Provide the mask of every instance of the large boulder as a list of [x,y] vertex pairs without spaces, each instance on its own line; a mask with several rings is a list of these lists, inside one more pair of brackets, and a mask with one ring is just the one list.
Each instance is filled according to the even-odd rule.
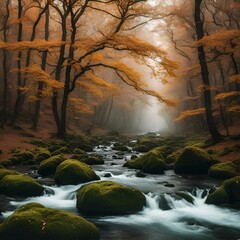
[[55,174],[56,170],[56,169],[60,163],[61,164],[64,160],[64,159],[62,155],[55,155],[57,156],[53,156],[47,159],[40,163],[40,165],[38,171],[39,174],[46,176],[53,174]]
[[77,161],[78,160],[68,159],[70,160],[66,160],[59,165],[56,170],[55,177],[56,182],[63,185],[74,184],[72,185],[83,183],[100,179],[92,169],[91,167],[84,163]]
[[208,175],[211,177],[221,179],[226,179],[234,177],[240,175],[240,161],[234,161],[236,162],[231,162],[219,163],[212,166],[210,168],[208,172]]
[[208,196],[206,202],[206,203],[210,204],[214,204],[216,205],[232,203],[236,202],[240,202],[240,176],[238,176],[224,181],[222,185],[215,191]]
[[83,218],[78,216],[74,214],[63,211],[44,207],[43,205],[35,203],[30,203],[21,207],[5,220],[0,226],[0,239],[7,240],[23,240],[27,239],[40,240],[55,240],[53,239],[62,240],[75,240],[79,239],[86,240],[95,240],[99,239],[99,231],[94,225]]
[[88,184],[81,187],[77,194],[77,207],[79,211],[89,214],[98,215],[111,215],[128,214],[137,212],[142,210],[144,205],[146,204],[146,199],[143,193],[138,190],[127,187],[111,181],[102,181]]
[[135,169],[139,169],[146,173],[151,173],[155,174],[162,173],[167,169],[167,166],[164,161],[165,148],[163,147],[159,147],[155,148],[150,151],[142,156],[138,158],[127,161],[124,165],[124,167],[134,168]]
[[12,196],[26,197],[37,196],[43,195],[44,191],[44,188],[38,183],[35,180],[28,176],[20,174],[15,174],[13,175],[9,174],[2,178],[0,182],[0,193]]
[[203,174],[207,173],[209,168],[213,165],[219,162],[210,155],[200,148],[190,146],[185,148],[184,148],[182,152],[179,155],[176,162],[174,167],[174,171],[179,174]]

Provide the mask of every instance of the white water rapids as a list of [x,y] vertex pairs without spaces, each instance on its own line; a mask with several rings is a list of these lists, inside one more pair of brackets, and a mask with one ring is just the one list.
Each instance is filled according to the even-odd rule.
[[[194,195],[189,193],[194,199],[193,204],[190,203],[183,199],[177,200],[169,194],[165,194],[161,196],[148,193],[146,196],[147,203],[145,208],[140,212],[136,214],[124,216],[108,216],[95,218],[98,222],[114,224],[126,226],[131,226],[139,228],[149,228],[164,229],[165,232],[170,231],[178,235],[181,233],[182,238],[178,239],[189,239],[185,236],[189,236],[201,239],[214,239],[209,237],[211,230],[208,226],[223,227],[230,227],[234,229],[240,229],[240,217],[239,212],[225,208],[221,208],[213,205],[207,205],[205,202],[207,195],[203,194],[204,190],[197,189]],[[77,214],[76,203],[76,191],[80,188],[82,184],[78,185],[71,185],[58,187],[54,186],[52,187],[44,186],[50,190],[44,196],[28,198],[22,201],[11,201],[10,204],[12,207],[17,208],[25,204],[32,202],[40,203],[47,207],[66,210]],[[160,199],[162,196],[165,200],[165,202],[169,208],[169,210],[163,210],[162,208]],[[4,219],[14,212],[13,211],[3,212]],[[158,238],[152,237],[148,239],[158,239]]]

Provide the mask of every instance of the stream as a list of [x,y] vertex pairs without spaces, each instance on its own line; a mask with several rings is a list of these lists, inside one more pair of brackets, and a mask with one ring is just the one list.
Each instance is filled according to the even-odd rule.
[[[186,240],[190,239],[209,240],[227,240],[240,240],[240,212],[239,207],[234,208],[220,207],[205,204],[209,190],[220,185],[221,181],[208,178],[206,176],[182,177],[177,175],[171,170],[165,171],[164,175],[156,175],[148,174],[142,178],[136,177],[137,170],[127,169],[122,166],[126,160],[130,158],[133,153],[128,152],[120,155],[117,151],[112,150],[112,146],[105,146],[101,145],[94,148],[94,152],[89,154],[95,154],[102,155],[105,161],[105,165],[93,165],[92,167],[101,178],[101,180],[111,180],[140,190],[146,195],[147,205],[142,211],[137,214],[122,216],[83,216],[94,223],[100,228],[100,240]],[[9,198],[4,196],[0,196],[1,202],[1,208],[5,210],[2,214],[2,219],[8,217],[18,207],[30,202],[36,202],[48,207],[61,209],[78,214],[76,207],[76,192],[83,184],[78,185],[56,186],[44,186],[47,190],[44,196],[23,199]],[[178,191],[183,191],[189,193],[194,199],[193,204],[183,199],[178,199],[173,195]]]

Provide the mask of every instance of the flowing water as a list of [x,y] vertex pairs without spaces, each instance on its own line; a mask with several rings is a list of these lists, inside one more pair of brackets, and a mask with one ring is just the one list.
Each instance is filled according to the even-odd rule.
[[[94,149],[94,154],[98,154],[104,156],[106,164],[93,167],[102,180],[111,180],[129,186],[137,188],[142,191],[146,195],[147,203],[146,207],[140,212],[136,214],[123,216],[83,216],[96,224],[101,229],[101,240],[186,240],[190,239],[209,240],[213,240],[217,239],[226,240],[236,240],[240,239],[240,213],[239,209],[233,209],[214,206],[205,204],[209,189],[219,185],[220,182],[200,176],[196,178],[191,177],[185,178],[176,175],[171,171],[166,171],[164,175],[148,175],[144,178],[136,178],[136,170],[130,170],[122,167],[125,160],[130,158],[131,153],[127,153],[119,156],[110,146],[99,146]],[[25,199],[1,198],[7,203],[5,207],[6,211],[3,214],[3,219],[12,214],[14,210],[20,206],[30,202],[35,202],[40,203],[47,207],[62,209],[68,211],[78,214],[76,207],[76,192],[83,184],[78,185],[58,186],[45,186],[47,190],[44,196],[29,198]],[[193,203],[190,203],[183,199],[177,198],[175,194],[178,191],[184,191],[193,197]],[[106,174],[111,174],[111,177],[105,178]]]

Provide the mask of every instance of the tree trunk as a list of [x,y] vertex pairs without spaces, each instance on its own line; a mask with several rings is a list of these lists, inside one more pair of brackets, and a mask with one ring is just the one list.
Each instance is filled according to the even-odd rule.
[[[37,99],[35,104],[35,108],[34,119],[32,128],[36,131],[38,123],[40,110],[41,100],[41,96],[44,85],[44,83],[43,82],[39,82],[38,85]],[[47,6],[45,17],[45,40],[48,41],[49,37],[49,9]],[[42,62],[41,67],[45,72],[46,67],[48,51],[44,51],[42,57]]]
[[[22,81],[21,66],[22,50],[18,51],[17,62],[17,71],[18,69],[17,78],[17,87],[18,85],[17,93],[17,97],[14,108],[13,114],[13,118],[11,124],[12,125],[14,124],[19,114],[19,110],[21,99],[22,92],[20,91],[19,87],[23,86],[22,85]],[[20,0],[18,0],[18,18],[19,22],[18,27],[18,32],[17,41],[20,42],[22,41],[22,33],[23,29],[22,20],[22,10],[23,12],[22,1]]]
[[[218,141],[221,136],[217,128],[213,118],[212,109],[211,95],[210,86],[209,75],[204,48],[201,44],[199,47],[198,45],[198,57],[201,69],[202,80],[205,87],[205,89],[203,93],[204,99],[205,112],[206,116],[207,124],[209,131],[214,141]],[[203,26],[203,22],[201,18],[201,6],[202,0],[195,0],[195,22],[197,37],[198,40],[202,39],[204,36]]]

